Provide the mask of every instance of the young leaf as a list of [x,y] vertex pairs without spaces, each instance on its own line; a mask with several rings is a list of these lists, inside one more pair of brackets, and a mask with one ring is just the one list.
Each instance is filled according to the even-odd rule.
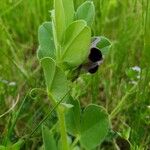
[[73,21],[74,15],[74,7],[73,0],[54,0],[54,10],[55,20],[54,18],[55,22],[54,20],[55,24],[55,28],[57,36],[57,40],[60,44],[61,43],[63,35],[64,32],[68,25]]
[[67,130],[71,135],[76,136],[78,133],[79,135],[80,123],[80,114],[81,116],[80,111],[80,105],[78,101],[73,99],[71,96],[70,97],[67,102],[68,102],[68,103],[73,105],[73,107],[67,110],[66,113],[65,117],[66,121],[66,124]]
[[107,55],[109,51],[111,46],[111,42],[105,37],[103,36],[98,37],[100,38],[100,42],[98,42],[96,46],[101,50],[103,55]]
[[62,0],[64,8],[65,17],[65,21],[66,27],[73,21],[74,17],[74,13],[75,13],[74,9],[74,5],[73,0]]
[[76,14],[76,18],[77,20],[80,19],[84,19],[87,23],[87,25],[91,26],[94,20],[95,14],[95,7],[93,3],[94,2],[88,1],[85,2],[80,6],[79,7],[77,10]]
[[42,126],[42,134],[44,146],[44,150],[57,150],[56,142],[55,141],[53,135],[46,126]]
[[47,88],[49,92],[57,101],[61,100],[62,97],[68,92],[68,88],[67,79],[64,72],[57,66],[56,65],[56,64],[53,59],[46,57],[48,58],[45,58],[41,59],[41,64],[43,68],[46,82]]
[[65,22],[65,15],[64,8],[62,0],[54,0],[54,16],[55,14],[54,23],[56,32],[57,40],[58,43],[61,43],[63,34],[65,30],[65,25],[66,27]]
[[89,27],[87,27],[86,22],[82,20],[78,20],[78,21],[73,22],[66,30],[64,38],[63,47],[63,51],[62,58],[63,62],[72,67],[75,67],[83,63],[84,60],[88,57],[90,44],[91,36],[91,31]]
[[40,44],[37,54],[38,54],[38,58],[40,59],[44,57],[50,57],[54,59],[55,57],[55,50],[53,38],[52,25],[52,23],[50,22],[46,22],[42,24],[39,28],[38,32],[39,46]]
[[80,141],[82,146],[87,149],[92,149],[94,148],[102,142],[106,136],[109,130],[109,120],[108,115],[104,109],[105,108],[99,107],[101,106],[91,104],[84,110],[83,115],[81,121],[81,137]]

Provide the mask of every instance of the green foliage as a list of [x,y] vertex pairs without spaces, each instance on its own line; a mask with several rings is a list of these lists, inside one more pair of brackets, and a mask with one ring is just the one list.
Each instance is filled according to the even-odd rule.
[[16,150],[20,150],[21,149],[23,144],[24,144],[24,140],[20,139],[19,141],[14,144],[10,147],[8,149]]
[[60,43],[61,43],[64,31],[65,31],[65,17],[64,6],[62,0],[54,0],[54,13],[55,19],[54,17],[55,21],[54,19],[54,24],[56,32],[57,42]]
[[[95,21],[92,17],[93,8],[91,4],[87,6],[85,12],[80,11],[82,18],[80,18],[86,22],[86,26],[90,27],[92,37],[103,35],[109,38],[112,44],[109,54],[104,60],[103,64],[99,66],[99,70],[95,75],[85,74],[80,75],[80,67],[69,66],[66,71],[66,65],[61,59],[64,49],[64,44],[66,29],[75,21],[79,21],[76,15],[80,7],[88,3],[92,4],[92,0],[74,0],[74,8],[71,0],[66,0],[58,1],[57,10],[63,12],[60,8],[63,6],[64,13],[60,14],[58,11],[56,14],[60,17],[57,21],[59,25],[55,22],[55,12],[53,0],[0,0],[0,93],[0,149],[9,149],[19,141],[25,138],[25,143],[17,149],[43,149],[42,142],[41,118],[45,118],[42,122],[52,130],[54,134],[54,141],[62,146],[61,135],[57,111],[57,108],[62,107],[62,112],[67,114],[66,120],[69,124],[65,124],[67,129],[69,139],[68,144],[70,149],[76,150],[85,149],[78,136],[80,132],[76,128],[79,128],[76,123],[72,118],[76,117],[77,122],[81,123],[77,118],[77,115],[81,117],[86,107],[92,102],[106,108],[107,112],[114,115],[110,116],[112,129],[115,129],[115,133],[121,134],[121,139],[114,135],[109,138],[106,137],[102,143],[94,149],[112,150],[118,149],[128,149],[130,144],[132,150],[148,150],[150,146],[150,121],[149,117],[150,111],[150,105],[149,100],[150,94],[150,90],[149,86],[150,82],[149,39],[149,20],[150,4],[149,0],[126,0],[122,1],[116,0],[93,0],[95,7]],[[70,91],[67,93],[77,100],[74,108],[66,95],[65,99],[63,99],[54,105],[47,100],[52,98],[48,96],[48,92],[46,96],[44,80],[41,67],[37,61],[36,49],[38,48],[38,43],[44,48],[39,50],[38,58],[42,59],[46,57],[51,57],[55,65],[60,68],[69,82]],[[71,73],[75,76],[73,84],[68,76]],[[139,72],[132,70],[133,66],[138,66],[141,71]],[[32,89],[36,89],[32,96],[26,96]],[[38,42],[37,31],[39,26],[40,33],[38,34],[40,40]],[[104,56],[103,46],[100,49]],[[79,103],[81,107],[77,112]],[[62,36],[57,39],[57,34]],[[61,19],[61,15],[66,17]],[[73,124],[78,127],[73,128]],[[50,15],[49,11],[51,11],[51,21]],[[53,47],[51,44],[53,38]],[[40,26],[44,21],[44,25]],[[59,34],[58,30],[62,31]],[[27,136],[32,133],[32,136]]]
[[101,50],[103,55],[107,55],[110,49],[111,45],[111,43],[108,38],[107,38],[103,36],[98,37],[100,38],[100,42],[97,43],[97,47],[101,49],[99,50]]
[[55,51],[54,42],[52,28],[52,23],[50,22],[46,22],[42,24],[39,28],[38,34],[39,44],[39,48],[37,54],[38,54],[38,58],[40,59],[46,57],[50,57],[54,59],[55,59]]
[[92,1],[87,1],[83,3],[83,4],[78,7],[76,14],[76,18],[77,20],[80,19],[84,19],[87,23],[87,25],[91,26],[94,21],[95,15],[95,7]]
[[[49,23],[42,25],[39,29],[39,36],[40,48],[38,52],[39,58],[43,58],[40,60],[43,69],[49,96],[53,102],[53,105],[56,101],[60,101],[67,92],[68,90],[68,83],[66,75],[63,69],[66,69],[72,71],[71,68],[78,67],[86,61],[90,52],[91,32],[91,28],[87,25],[91,25],[93,21],[95,13],[94,4],[91,2],[87,2],[79,7],[76,14],[77,20],[73,22],[73,16],[74,12],[73,1],[64,1],[60,0],[58,1],[54,0],[54,11],[51,11],[53,24]],[[64,107],[62,108],[65,109],[70,109],[65,116],[63,111],[60,105],[57,111],[59,121],[61,137],[61,149],[69,150],[67,139],[67,133],[65,128],[67,127],[69,133],[77,137],[79,136],[80,138],[81,145],[87,149],[93,149],[98,145],[102,143],[108,132],[109,126],[108,116],[104,109],[96,105],[89,105],[81,115],[80,105],[78,101],[74,101],[72,96],[68,104],[62,103]],[[110,46],[110,42],[104,37],[99,37],[102,43],[98,46],[103,50],[108,51]],[[45,137],[46,136],[45,129],[43,129],[43,134],[44,144],[47,144]],[[73,104],[73,108],[67,107]],[[54,42],[56,50],[54,53]],[[92,136],[92,140],[88,139]],[[65,68],[61,67],[65,65]],[[64,124],[66,120],[66,125]],[[47,42],[48,44],[46,48]]]
[[23,144],[24,144],[24,140],[21,139],[19,140],[15,143],[11,145],[5,146],[0,145],[0,150],[20,150],[21,149]]
[[130,80],[134,81],[138,81],[139,77],[140,79],[141,69],[137,66],[129,68],[126,70],[126,74]]
[[57,150],[56,143],[53,135],[52,132],[50,132],[48,128],[46,126],[42,126],[42,134],[44,146],[44,150],[48,150],[52,149],[53,150]]
[[67,78],[66,78],[64,73],[56,64],[53,59],[46,57],[48,58],[44,57],[46,58],[41,59],[41,64],[43,68],[46,82],[47,87],[48,91],[48,93],[53,97],[54,95],[55,100],[59,101],[68,91],[68,89]]
[[6,147],[0,145],[0,150],[6,150]]
[[63,36],[64,32],[67,26],[73,21],[74,15],[74,11],[73,0],[54,0],[54,15],[55,17],[54,22],[57,38],[58,43],[61,44],[61,43]]
[[74,12],[75,14],[74,7],[73,0],[62,0],[63,5],[64,9],[65,19],[65,24],[67,28],[69,24],[70,26],[70,22],[71,24],[74,19]]
[[110,126],[110,124],[107,112],[106,111],[104,108],[97,105],[91,104],[86,107],[82,113],[81,112],[80,106],[78,101],[70,98],[69,102],[75,107],[69,109],[66,113],[66,123],[68,132],[78,138],[79,138],[80,141],[82,146],[87,149],[92,149],[101,144],[105,138],[108,133]]
[[75,100],[71,97],[70,97],[67,102],[73,105],[73,107],[67,110],[65,114],[66,115],[65,117],[66,121],[66,125],[68,133],[69,133],[74,136],[78,136],[80,131],[79,132],[81,124],[81,122],[80,124],[81,110],[80,105],[78,101],[79,100]]
[[108,115],[104,109],[104,108],[97,105],[90,104],[92,105],[87,106],[84,111],[82,116],[81,123],[81,132],[80,130],[81,138],[81,144],[87,149],[92,149],[96,147],[98,145],[102,143],[108,133],[110,127],[109,118],[108,120]]
[[68,28],[67,28],[65,33],[64,36],[65,37],[63,46],[62,59],[64,63],[70,66],[74,67],[78,66],[84,62],[87,57],[89,53],[89,49],[91,36],[91,32],[89,27],[87,26],[85,21],[81,20],[73,22]]
[[143,15],[144,28],[144,32],[143,30],[144,34],[144,49],[142,54],[143,54],[142,64],[147,67],[149,68],[150,60],[150,49],[149,51],[150,47],[150,32],[149,28],[150,24],[150,5],[149,1],[145,1],[145,4],[143,1],[143,6],[144,8],[143,13],[144,17]]

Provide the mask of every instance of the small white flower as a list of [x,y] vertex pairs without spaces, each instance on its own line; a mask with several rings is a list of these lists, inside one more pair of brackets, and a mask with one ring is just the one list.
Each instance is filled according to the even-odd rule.
[[130,84],[137,85],[137,82],[132,80],[132,81],[129,82]]
[[133,69],[132,70],[139,72],[141,72],[141,68],[139,66],[135,66],[131,68]]
[[16,82],[11,82],[10,81],[9,86],[16,86]]

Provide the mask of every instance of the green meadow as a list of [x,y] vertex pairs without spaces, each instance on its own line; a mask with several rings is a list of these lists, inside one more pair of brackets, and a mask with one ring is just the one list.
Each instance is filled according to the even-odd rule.
[[[68,149],[52,146],[55,138],[56,145],[60,145],[62,136],[59,132],[60,124],[56,111],[58,105],[64,105],[68,112],[72,107],[67,104],[59,104],[54,105],[48,98],[43,71],[40,62],[37,57],[37,50],[39,46],[38,35],[39,26],[46,21],[51,21],[51,16],[50,11],[54,8],[53,0],[0,0],[0,150],[131,150],[150,150],[150,0],[93,0],[95,7],[95,19],[91,27],[91,34],[94,36],[106,36],[112,44],[108,53],[105,57],[97,72],[93,74],[87,73],[81,74],[75,81],[71,83],[71,92],[73,97],[79,101],[81,109],[82,110],[91,103],[103,107],[108,113],[110,124],[109,132],[102,142],[93,149],[89,149],[80,142],[80,136],[74,137],[69,132],[66,134],[68,143],[71,145]],[[74,0],[74,6],[75,10],[86,0]],[[61,83],[55,86],[64,87]],[[89,142],[91,140],[89,134]],[[89,116],[93,114],[94,110]],[[53,139],[51,137],[53,132]],[[62,126],[64,125],[62,121]]]

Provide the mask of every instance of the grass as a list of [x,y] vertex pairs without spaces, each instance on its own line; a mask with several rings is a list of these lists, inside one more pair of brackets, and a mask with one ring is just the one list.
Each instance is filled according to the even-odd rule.
[[[100,67],[99,72],[92,76],[90,75],[85,75],[81,77],[82,82],[75,83],[74,94],[81,99],[83,108],[90,101],[104,106],[111,115],[112,127],[115,131],[119,132],[124,137],[128,136],[134,150],[148,150],[150,146],[150,93],[150,73],[149,69],[150,65],[150,4],[149,0],[110,0],[93,0],[96,7],[96,19],[93,25],[93,33],[96,35],[104,35],[110,39],[113,45],[107,58],[105,58],[104,64]],[[39,26],[43,21],[50,20],[50,16],[49,11],[52,7],[52,0],[25,0],[1,0],[0,3],[0,83],[0,145],[8,145],[28,136],[33,131],[36,126],[46,115],[51,107],[43,91],[45,87],[42,72],[36,56],[36,51],[38,46],[37,35],[37,31]],[[32,137],[27,140],[24,146],[24,149],[35,149],[40,148],[42,144],[41,129],[38,128]],[[138,80],[131,72],[133,66],[139,66],[141,69]],[[55,113],[52,113],[50,117],[44,123],[50,127],[56,120]],[[10,112],[3,116],[1,115],[10,109],[17,100],[19,96],[19,100],[15,106]],[[75,0],[75,5],[76,7],[84,1]],[[87,84],[91,86],[87,88]]]

